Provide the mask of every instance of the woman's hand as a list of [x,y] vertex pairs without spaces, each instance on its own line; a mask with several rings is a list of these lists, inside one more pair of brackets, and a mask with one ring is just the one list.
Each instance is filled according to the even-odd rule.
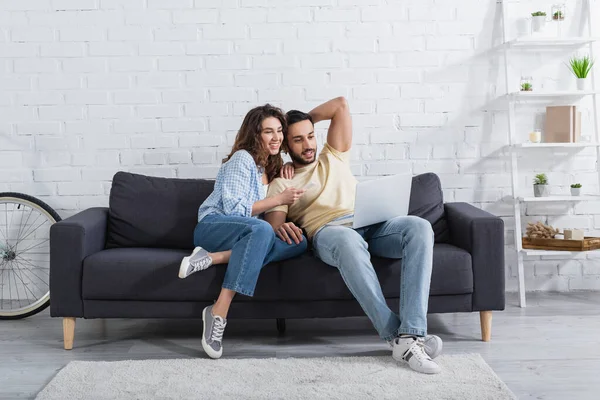
[[287,162],[289,163],[284,164],[280,172],[280,177],[284,178],[285,179],[291,179],[293,178],[295,174],[295,170],[294,166],[292,162]]
[[301,189],[297,189],[293,187],[289,187],[279,194],[279,200],[281,205],[291,205],[295,203],[305,192],[305,190]]

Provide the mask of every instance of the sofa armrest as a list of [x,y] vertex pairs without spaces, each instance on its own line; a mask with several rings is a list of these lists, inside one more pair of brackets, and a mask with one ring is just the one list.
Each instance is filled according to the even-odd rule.
[[504,245],[504,221],[499,217],[466,203],[445,203],[445,211],[450,233],[450,243],[467,251],[471,254],[472,260],[474,288],[473,297],[473,311],[503,310],[505,306],[505,268]]
[[82,284],[82,262],[88,256],[104,249],[105,245],[108,214],[108,208],[90,208],[75,215],[52,225],[50,231],[50,297],[51,301],[50,312],[52,317],[83,317],[83,304],[81,288]]

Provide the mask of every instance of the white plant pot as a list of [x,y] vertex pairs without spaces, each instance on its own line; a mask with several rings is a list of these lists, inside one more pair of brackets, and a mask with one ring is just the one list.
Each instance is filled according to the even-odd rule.
[[534,32],[538,32],[542,30],[544,28],[546,21],[546,17],[544,16],[536,16],[532,17],[532,29]]
[[547,197],[548,195],[548,185],[533,184],[534,192],[534,197]]
[[587,78],[577,78],[577,89],[582,91],[586,89],[587,83]]
[[580,196],[581,194],[581,188],[570,188],[571,194],[573,196]]

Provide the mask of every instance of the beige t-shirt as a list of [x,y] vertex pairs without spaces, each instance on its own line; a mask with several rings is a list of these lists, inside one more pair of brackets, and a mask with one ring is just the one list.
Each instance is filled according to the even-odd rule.
[[357,182],[351,171],[349,164],[350,158],[350,152],[341,152],[333,148],[326,143],[316,162],[310,165],[295,170],[295,175],[292,180],[276,179],[269,185],[268,198],[282,192],[288,187],[303,188],[313,181],[314,185],[292,206],[278,206],[266,212],[281,211],[286,212],[289,220],[306,230],[308,237],[312,238],[319,228],[339,217],[354,213],[355,191]]

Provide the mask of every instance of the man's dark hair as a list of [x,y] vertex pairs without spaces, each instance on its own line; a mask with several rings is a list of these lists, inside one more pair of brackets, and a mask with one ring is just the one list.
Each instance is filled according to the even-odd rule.
[[287,126],[306,120],[308,120],[314,125],[312,117],[307,113],[297,110],[291,110],[286,113]]

